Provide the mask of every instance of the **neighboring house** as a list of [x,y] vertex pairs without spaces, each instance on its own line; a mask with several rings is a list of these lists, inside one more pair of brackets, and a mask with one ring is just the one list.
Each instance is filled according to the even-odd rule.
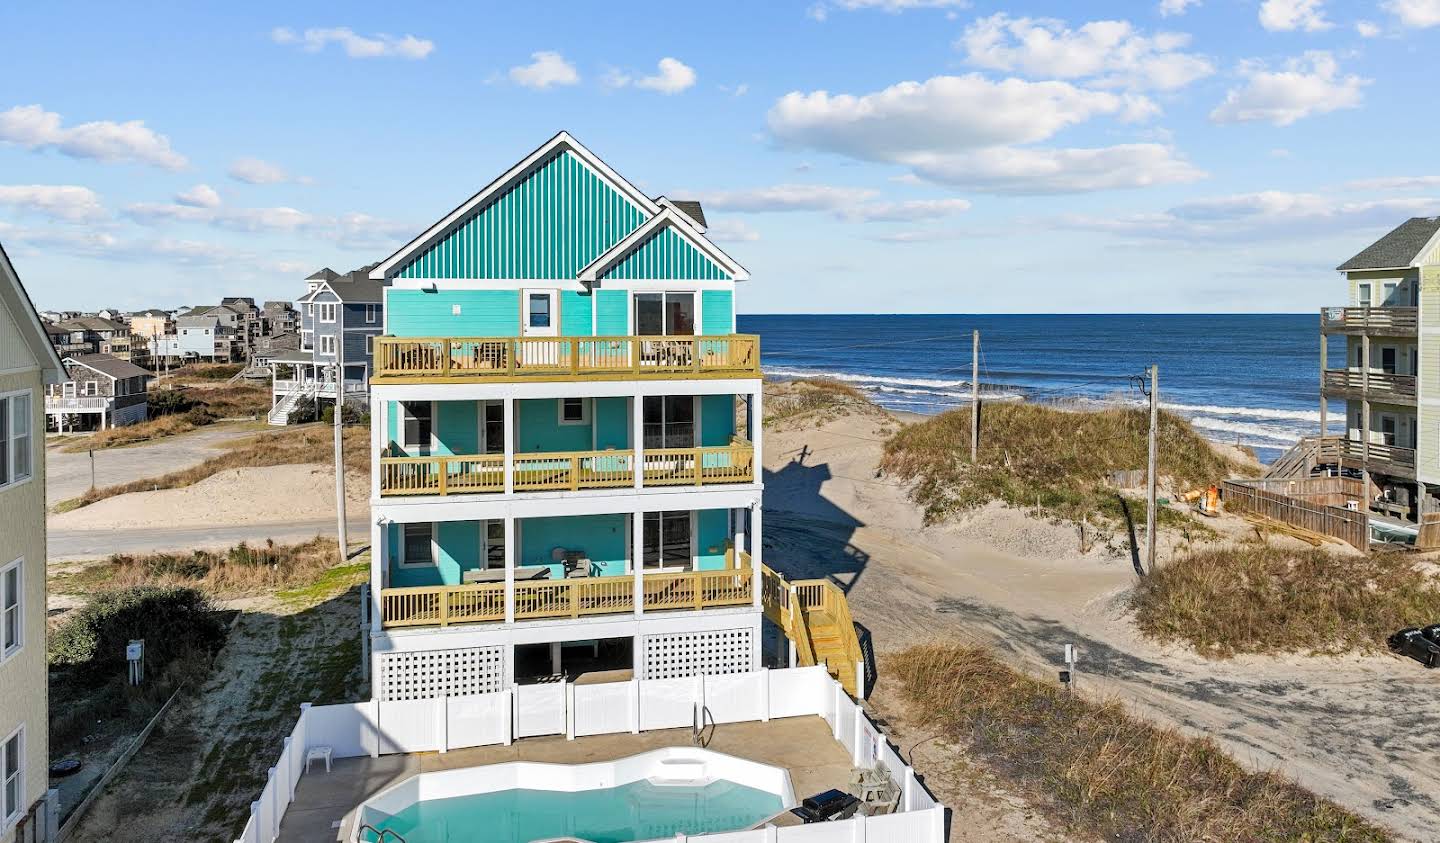
[[[1327,400],[1343,402],[1345,435],[1322,437],[1316,463],[1361,472],[1372,510],[1411,520],[1437,510],[1436,493],[1440,491],[1440,404],[1440,351],[1429,337],[1440,325],[1424,324],[1440,312],[1440,217],[1411,218],[1338,267],[1348,281],[1350,305],[1321,310],[1322,431],[1328,434]],[[1327,347],[1332,337],[1344,338],[1341,360],[1331,358]]]
[[155,338],[167,335],[173,332],[173,317],[167,311],[156,309],[148,309],[130,314],[127,318],[131,334],[145,339],[147,343]]
[[347,401],[364,402],[373,361],[373,343],[382,332],[384,321],[382,283],[369,278],[371,266],[367,266],[342,275],[327,268],[318,271],[307,278],[307,293],[296,302],[299,315],[299,348],[294,353],[272,357],[272,424],[285,424],[293,407],[304,397],[335,399],[337,385],[336,367],[343,354],[344,378],[343,389]]
[[125,322],[94,316],[80,316],[55,323],[46,329],[61,356],[72,354],[100,353],[103,345],[119,337],[122,341],[129,336],[129,327]]
[[264,325],[263,336],[273,336],[285,334],[298,334],[299,328],[299,313],[289,301],[266,301],[263,306],[262,317]]
[[152,345],[154,357],[176,361],[231,362],[236,356],[236,336],[232,329],[223,326],[217,316],[208,314],[200,316],[181,316],[175,319],[175,333],[157,338]]
[[66,357],[63,362],[68,377],[64,382],[47,386],[45,405],[47,426],[61,432],[123,426],[144,421],[148,418],[147,388],[153,374],[129,362],[105,354]]
[[95,312],[95,316],[109,320],[116,321],[125,321],[125,314],[123,310],[112,308],[105,308]]
[[46,553],[43,388],[62,379],[64,370],[7,255],[0,247],[0,843],[46,839],[46,828],[58,805],[48,799],[48,681],[46,651]]
[[[760,423],[762,394],[758,338],[735,334],[734,293],[749,273],[706,237],[697,205],[650,198],[563,132],[373,269],[368,278],[384,295],[385,336],[378,340],[370,390],[373,465],[370,636],[375,698],[382,701],[480,693],[595,672],[615,682],[745,672],[759,669],[762,628]],[[320,306],[337,279],[319,277],[305,303]],[[550,717],[528,708],[524,717]]]
[[280,356],[286,356],[289,360],[298,351],[300,339],[298,333],[294,332],[263,336],[257,342],[257,346],[252,356],[251,363],[256,366],[268,366]]

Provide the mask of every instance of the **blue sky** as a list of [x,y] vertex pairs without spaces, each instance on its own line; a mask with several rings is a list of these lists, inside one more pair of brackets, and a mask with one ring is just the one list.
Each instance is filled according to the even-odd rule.
[[1332,268],[1406,217],[1440,213],[1432,48],[1440,31],[1440,0],[1158,0],[1130,3],[994,3],[983,0],[817,0],[696,4],[93,3],[7,4],[0,11],[0,237],[41,308],[146,307],[217,301],[222,294],[294,299],[303,277],[324,264],[342,271],[383,258],[561,128],[652,194],[704,200],[715,238],[753,273],[740,301],[743,312],[1298,312],[1341,301],[1343,288]]

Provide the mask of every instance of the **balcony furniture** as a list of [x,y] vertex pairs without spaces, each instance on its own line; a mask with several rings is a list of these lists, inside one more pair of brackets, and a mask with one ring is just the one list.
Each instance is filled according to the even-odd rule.
[[517,337],[454,338],[450,337],[376,337],[374,382],[403,382],[444,381],[497,382],[537,380],[626,380],[636,378],[736,377],[759,378],[759,338],[753,335],[736,334],[707,336]]
[[1360,335],[1366,334],[1382,336],[1412,336],[1418,334],[1418,307],[1398,307],[1380,306],[1376,307],[1327,307],[1321,309],[1321,332]]
[[330,774],[332,767],[333,747],[324,745],[310,747],[306,750],[305,759],[305,772],[308,774],[311,762],[315,760],[323,760],[325,765],[326,772]]
[[[479,583],[503,583],[505,579],[505,570],[501,568],[488,568],[484,569],[472,569],[462,572],[462,583],[468,584]],[[548,578],[550,573],[549,566],[540,565],[536,566],[519,566],[515,568],[515,581],[522,581]]]

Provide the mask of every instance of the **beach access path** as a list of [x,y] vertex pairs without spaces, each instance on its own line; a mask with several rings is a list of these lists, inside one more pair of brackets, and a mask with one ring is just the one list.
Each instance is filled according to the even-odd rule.
[[1433,762],[1440,754],[1440,730],[1433,729],[1433,704],[1440,687],[1440,671],[1427,672],[1412,662],[1386,656],[1315,657],[1293,656],[1207,660],[1184,648],[1161,646],[1139,635],[1127,611],[1127,595],[1136,577],[1129,561],[1095,550],[1082,555],[1075,527],[1052,524],[991,504],[950,525],[927,528],[899,484],[877,472],[884,437],[895,422],[860,413],[830,421],[816,429],[766,429],[765,562],[790,576],[832,576],[847,588],[853,615],[878,650],[883,675],[886,654],[919,643],[952,640],[986,644],[1040,676],[1055,676],[1067,642],[1079,648],[1078,689],[1122,699],[1140,713],[1217,741],[1241,763],[1258,770],[1275,770],[1414,841],[1431,840],[1440,823],[1440,781]]

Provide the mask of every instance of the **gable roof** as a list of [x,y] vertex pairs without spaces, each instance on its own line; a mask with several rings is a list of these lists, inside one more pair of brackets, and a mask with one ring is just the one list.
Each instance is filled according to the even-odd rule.
[[369,274],[372,280],[383,280],[467,221],[471,213],[528,176],[533,168],[546,161],[554,154],[567,151],[573,154],[626,199],[638,207],[643,215],[650,216],[660,212],[660,206],[565,131],[562,130],[429,228],[374,267]]
[[339,274],[327,267],[325,267],[309,275],[305,280],[309,281],[314,280],[329,281],[339,277]]
[[379,303],[383,301],[384,282],[371,277],[370,271],[377,265],[373,263],[342,275],[334,274],[333,278],[321,281],[316,288],[297,300],[302,303],[313,301],[320,292],[327,290],[333,294],[343,303]]
[[0,305],[5,306],[41,368],[42,379],[47,385],[63,381],[63,367],[33,304],[9,258],[0,243]]
[[1394,229],[1339,266],[1336,270],[1343,271],[1401,268],[1409,268],[1424,253],[1428,244],[1440,234],[1440,216],[1411,218]]
[[184,316],[176,318],[176,323],[177,327],[184,327],[217,328],[219,324],[218,318],[214,316],[201,315],[197,316]]
[[[595,283],[664,233],[671,232],[734,281],[748,280],[749,272],[707,239],[697,230],[689,217],[674,207],[668,206],[602,254],[579,272],[578,277],[582,282]],[[683,275],[679,277],[708,277],[708,272],[695,275]]]
[[700,201],[682,200],[672,200],[673,205],[680,211],[692,219],[703,230],[707,225],[702,206]]
[[113,379],[121,379],[139,376],[144,377],[153,377],[152,373],[129,362],[107,354],[85,354],[66,357],[64,363],[73,363],[83,366]]

